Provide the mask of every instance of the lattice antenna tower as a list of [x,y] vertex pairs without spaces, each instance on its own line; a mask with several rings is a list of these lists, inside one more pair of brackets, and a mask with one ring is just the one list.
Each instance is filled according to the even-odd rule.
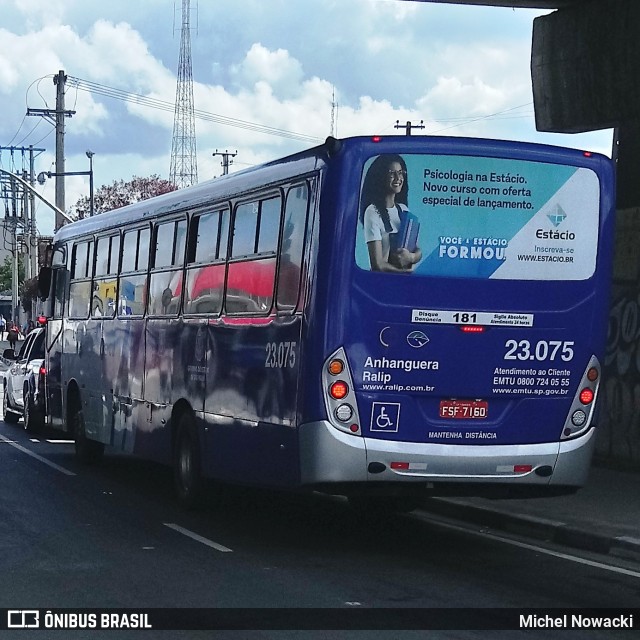
[[179,56],[171,156],[170,173],[170,180],[176,187],[181,188],[198,183],[193,88],[190,24],[190,0],[182,0],[182,18],[180,51]]

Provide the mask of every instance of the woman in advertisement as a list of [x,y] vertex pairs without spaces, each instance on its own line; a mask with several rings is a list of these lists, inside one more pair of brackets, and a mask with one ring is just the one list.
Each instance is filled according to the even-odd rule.
[[421,249],[416,245],[409,247],[398,242],[398,233],[405,227],[404,220],[409,214],[407,204],[408,185],[406,163],[401,156],[388,154],[379,156],[374,160],[368,170],[363,183],[361,198],[360,217],[368,250],[371,270],[376,271],[399,273],[409,273],[422,257]]

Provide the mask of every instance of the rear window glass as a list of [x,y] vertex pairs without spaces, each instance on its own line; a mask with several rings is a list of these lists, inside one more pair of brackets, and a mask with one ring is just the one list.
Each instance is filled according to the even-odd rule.
[[593,170],[571,166],[510,159],[447,155],[384,155],[371,158],[365,165],[362,177],[355,259],[361,269],[419,276],[524,280],[586,280],[594,274],[597,254],[599,215],[599,180]]

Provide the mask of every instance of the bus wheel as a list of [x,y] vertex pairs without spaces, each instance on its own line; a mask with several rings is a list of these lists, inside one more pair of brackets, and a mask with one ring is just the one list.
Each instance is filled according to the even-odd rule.
[[103,458],[104,450],[104,444],[87,438],[83,413],[82,409],[76,407],[73,411],[71,418],[71,430],[74,436],[75,442],[75,451],[77,459],[85,464],[94,464],[98,462]]
[[184,413],[180,419],[175,443],[174,458],[174,480],[177,496],[180,503],[187,508],[194,508],[199,504],[202,493],[203,483],[201,472],[201,464],[200,453],[196,429],[193,419],[189,413]]

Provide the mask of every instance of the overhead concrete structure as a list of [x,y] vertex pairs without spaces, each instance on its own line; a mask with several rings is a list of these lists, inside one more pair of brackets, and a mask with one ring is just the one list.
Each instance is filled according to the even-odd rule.
[[640,75],[640,2],[635,0],[412,0],[436,3],[532,8],[557,10],[534,20],[531,61],[531,70],[537,129],[541,131],[572,133],[615,127],[640,118],[640,85],[635,81]]
[[525,0],[520,1],[516,0],[496,0],[492,1],[488,0],[409,0],[412,1],[418,1],[435,3],[452,4],[482,5],[487,6],[499,6],[515,8],[523,8],[554,9],[563,8],[587,3],[592,0],[533,0],[529,1]]
[[549,9],[551,13],[534,19],[532,41],[531,70],[536,126],[539,131],[572,133],[608,128],[615,128],[613,153],[617,169],[617,219],[614,273],[614,292],[610,317],[604,384],[597,452],[602,457],[627,464],[633,469],[640,470],[640,261],[639,257],[640,233],[640,81],[640,0],[492,0],[410,0],[454,4]]
[[640,87],[634,80],[640,75],[640,3],[635,0],[600,0],[583,3],[579,7],[559,10],[534,20],[531,63],[531,68],[537,129],[544,131],[571,133],[618,126],[624,122],[635,119],[640,115]]

